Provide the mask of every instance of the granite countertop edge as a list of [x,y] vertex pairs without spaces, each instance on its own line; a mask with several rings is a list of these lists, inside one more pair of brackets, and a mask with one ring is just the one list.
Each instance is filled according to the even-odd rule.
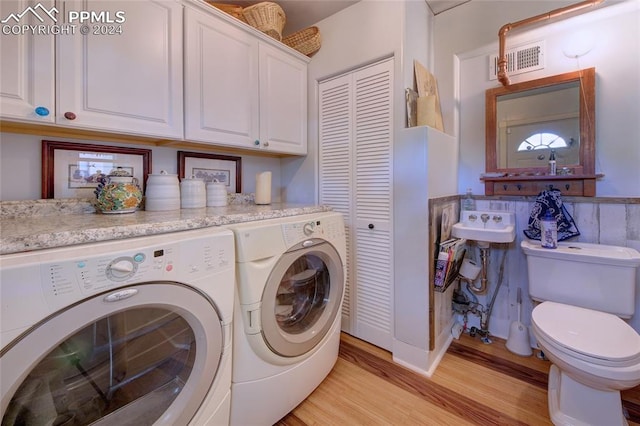
[[108,215],[91,213],[77,214],[23,215],[12,217],[1,217],[0,222],[0,255],[5,255],[23,252],[139,237],[254,221],[331,211],[331,207],[320,205],[299,205],[275,203],[268,205],[245,204],[223,207],[210,207],[199,209],[186,209],[168,212],[151,212],[139,211],[129,214]]

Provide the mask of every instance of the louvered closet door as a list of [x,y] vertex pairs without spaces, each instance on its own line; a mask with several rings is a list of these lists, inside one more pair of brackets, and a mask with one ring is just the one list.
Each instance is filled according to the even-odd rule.
[[347,237],[347,287],[343,309],[343,330],[383,348],[391,350],[392,336],[392,280],[393,276],[392,253],[392,209],[391,152],[393,136],[392,107],[393,59],[360,69],[320,84],[320,115],[319,119],[320,133],[319,163],[320,203],[331,205],[335,210],[344,213]]
[[352,265],[351,261],[352,233],[351,217],[352,205],[352,181],[351,172],[353,163],[351,153],[353,96],[351,83],[353,75],[349,74],[328,81],[322,82],[319,86],[319,141],[319,193],[320,203],[332,206],[335,211],[342,213],[344,217],[347,251],[344,301],[342,307],[342,330],[350,334],[354,333],[351,318],[352,299],[351,295],[352,281]]
[[358,71],[354,75],[354,133],[353,137],[355,165],[355,245],[357,302],[356,317],[357,336],[390,351],[392,343],[392,292],[393,288],[392,235],[392,165],[391,151],[393,137],[392,104],[392,81],[393,61],[389,60]]

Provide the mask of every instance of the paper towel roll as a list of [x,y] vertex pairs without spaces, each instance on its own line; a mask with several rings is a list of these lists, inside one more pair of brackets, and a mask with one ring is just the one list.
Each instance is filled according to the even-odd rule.
[[256,175],[255,204],[271,204],[271,180],[272,172],[262,172],[257,174]]

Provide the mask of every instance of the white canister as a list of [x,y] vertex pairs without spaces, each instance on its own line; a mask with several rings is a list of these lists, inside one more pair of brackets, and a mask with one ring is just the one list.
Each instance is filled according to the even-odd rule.
[[147,180],[145,194],[145,211],[168,211],[180,209],[180,192],[179,181],[176,174],[169,174],[165,171],[162,171],[158,174],[149,174]]
[[256,178],[255,204],[271,204],[271,179],[272,173],[268,171],[266,172],[257,173]]
[[182,209],[195,208],[202,208],[206,207],[206,188],[203,180],[193,176],[190,178],[183,178],[180,183],[181,205]]
[[206,196],[207,200],[206,205],[209,207],[219,207],[227,205],[227,192],[225,184],[216,180],[206,183]]

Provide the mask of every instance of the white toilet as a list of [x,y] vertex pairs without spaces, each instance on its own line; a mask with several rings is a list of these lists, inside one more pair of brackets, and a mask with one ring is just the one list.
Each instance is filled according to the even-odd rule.
[[556,425],[626,425],[619,391],[640,385],[640,335],[621,318],[632,318],[635,308],[636,274],[640,261],[640,253],[632,248],[580,243],[559,243],[557,250],[542,248],[539,242],[525,240],[520,244],[527,258],[530,297],[539,304],[532,311],[532,330],[540,347],[553,364],[549,372],[548,399],[551,420]]

